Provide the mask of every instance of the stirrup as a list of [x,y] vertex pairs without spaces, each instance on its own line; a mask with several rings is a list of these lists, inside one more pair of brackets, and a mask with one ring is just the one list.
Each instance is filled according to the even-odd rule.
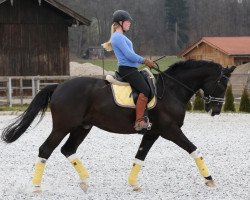
[[140,119],[135,122],[135,126],[134,127],[136,131],[141,131],[143,129],[151,130],[152,125],[153,124],[149,122],[149,119],[146,115],[145,117]]

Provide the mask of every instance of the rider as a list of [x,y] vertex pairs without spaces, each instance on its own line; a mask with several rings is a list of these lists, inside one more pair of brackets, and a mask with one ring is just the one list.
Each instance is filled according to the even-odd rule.
[[144,116],[144,111],[145,111],[150,93],[150,89],[148,85],[138,70],[138,64],[144,64],[151,68],[155,66],[155,63],[151,60],[142,57],[134,52],[132,42],[123,34],[130,29],[132,19],[130,15],[127,11],[122,10],[118,10],[113,13],[113,22],[111,28],[111,36],[110,40],[102,45],[105,49],[105,50],[110,51],[114,50],[115,55],[118,61],[118,66],[119,66],[118,70],[120,74],[124,79],[125,81],[129,82],[131,86],[139,92],[138,99],[136,103],[136,118],[134,127],[137,132],[149,126],[149,120],[145,121]]

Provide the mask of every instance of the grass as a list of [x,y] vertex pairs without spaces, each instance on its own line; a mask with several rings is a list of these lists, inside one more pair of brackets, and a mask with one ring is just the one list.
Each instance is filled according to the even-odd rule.
[[[0,105],[0,111],[24,111],[28,108],[29,104],[26,104],[22,105],[14,105],[11,107],[10,107],[6,105]],[[239,110],[239,103],[235,103],[235,107],[236,111],[235,113],[240,113]],[[191,110],[193,111],[189,111],[187,112],[201,113],[205,113],[205,111],[195,111]],[[229,112],[224,112],[223,107],[222,109],[222,113],[231,113]],[[49,107],[47,110],[48,111],[50,111]]]
[[[175,56],[167,56],[162,59],[158,61],[157,62],[157,63],[162,71],[166,69],[171,65],[176,62],[180,61],[181,59]],[[117,60],[113,58],[114,59],[110,59],[104,59],[104,69],[107,71],[113,71],[117,70]],[[95,59],[93,60],[80,60],[77,62],[82,63],[89,63],[102,67],[103,65],[103,61],[100,59]],[[153,57],[152,60],[159,58],[160,57]],[[140,65],[139,68],[141,68],[145,65]]]
[[8,105],[0,105],[0,111],[25,111],[28,107],[30,105],[26,104],[23,104],[25,105],[12,105],[12,107],[6,106]]
[[[238,102],[234,102],[235,110],[235,112],[225,111],[224,110],[224,106],[222,107],[221,112],[224,113],[240,113],[239,110],[240,103]],[[195,110],[196,111],[192,110],[188,112],[201,113],[205,113],[205,110],[201,111]]]

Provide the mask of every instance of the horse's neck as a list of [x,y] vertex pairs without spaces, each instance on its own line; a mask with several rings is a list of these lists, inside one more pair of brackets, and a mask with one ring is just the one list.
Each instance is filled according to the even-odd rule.
[[203,69],[203,72],[198,70],[194,73],[186,73],[189,72],[184,70],[183,72],[175,75],[167,74],[172,77],[176,80],[173,80],[167,77],[165,77],[165,81],[166,81],[165,85],[167,90],[169,90],[169,93],[183,103],[186,104],[194,94],[196,91],[200,89],[204,81],[204,77],[206,76]]

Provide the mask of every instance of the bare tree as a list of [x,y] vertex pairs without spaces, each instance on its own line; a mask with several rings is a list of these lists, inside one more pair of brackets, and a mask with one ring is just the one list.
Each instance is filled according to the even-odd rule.
[[[134,20],[132,24],[131,29],[127,34],[133,41],[135,50],[141,54],[149,55],[174,54],[204,36],[225,36],[250,35],[250,0],[175,0],[128,0],[124,1],[110,0],[59,0],[64,4],[84,16],[92,20],[91,26],[87,27],[70,28],[70,49],[79,56],[90,46],[98,46],[109,39],[110,35],[110,29],[112,21],[112,13],[118,9],[123,9],[129,11]],[[166,1],[171,2],[175,4],[179,3],[174,14],[183,16],[172,21],[169,27],[170,18],[167,14],[165,5]]]

